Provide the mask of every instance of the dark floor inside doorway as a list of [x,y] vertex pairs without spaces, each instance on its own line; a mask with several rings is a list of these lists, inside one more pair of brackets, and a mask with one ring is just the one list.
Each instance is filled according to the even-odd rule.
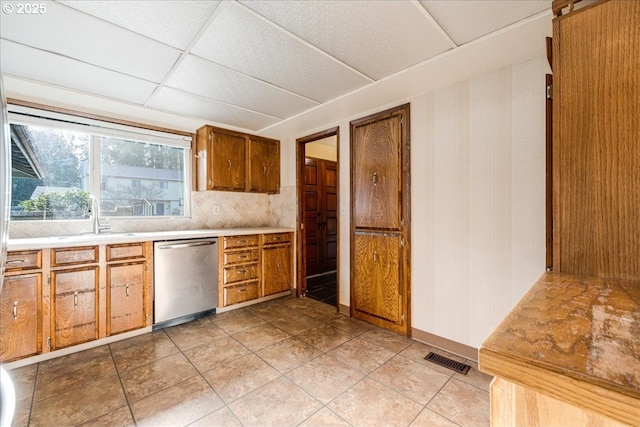
[[319,301],[335,306],[337,305],[337,274],[335,270],[334,271],[307,278],[307,291],[306,296]]

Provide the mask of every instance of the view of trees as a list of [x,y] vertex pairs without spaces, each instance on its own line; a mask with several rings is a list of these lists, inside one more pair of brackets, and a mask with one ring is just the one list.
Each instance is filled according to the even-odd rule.
[[[13,124],[11,126],[22,126],[33,152],[33,157],[42,173],[42,178],[19,176],[12,176],[12,217],[27,219],[81,218],[88,216],[89,194],[89,163],[92,134],[53,128],[45,128],[31,125],[27,126]],[[114,178],[112,185],[102,187],[102,204],[101,208],[108,211],[113,211],[118,207],[133,207],[132,215],[149,215],[150,210],[136,209],[136,206],[150,206],[152,201],[163,204],[166,192],[158,182],[154,182],[154,173],[145,172],[145,169],[165,170],[184,172],[184,150],[174,147],[114,138],[98,137],[102,172],[105,180]],[[105,177],[106,165],[115,166],[116,176]],[[126,174],[134,172],[140,176],[128,178]]]

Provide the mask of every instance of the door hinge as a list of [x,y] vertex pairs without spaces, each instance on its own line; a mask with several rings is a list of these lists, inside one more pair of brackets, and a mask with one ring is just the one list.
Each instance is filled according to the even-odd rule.
[[304,223],[301,223],[300,225],[300,229],[303,230],[304,228]]
[[404,228],[405,226],[405,221],[403,217],[400,222],[401,227]]
[[546,99],[553,99],[553,85],[547,85],[546,88]]
[[400,120],[401,127],[402,126],[404,125],[404,117],[401,117]]
[[405,317],[404,312],[403,314],[402,312],[401,319],[404,323]]
[[47,281],[49,286],[50,284],[51,286],[51,276],[49,275]]
[[403,238],[401,238],[400,245],[402,247],[406,246],[405,245],[405,239]]
[[46,342],[47,348],[51,348],[51,338],[49,337],[48,336]]

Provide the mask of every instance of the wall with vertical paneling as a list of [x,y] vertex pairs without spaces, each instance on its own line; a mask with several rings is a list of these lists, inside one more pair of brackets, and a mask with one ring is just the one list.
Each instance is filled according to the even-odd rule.
[[[545,75],[550,70],[545,58],[541,57],[482,74],[447,87],[399,101],[307,132],[299,136],[340,125],[340,202],[339,293],[340,304],[350,306],[349,223],[349,121],[407,102],[411,102],[412,236],[412,285],[412,328],[477,348],[545,269]],[[295,140],[283,137],[283,146],[290,146],[291,152],[283,153],[283,166],[295,168]],[[283,171],[283,188],[295,185],[295,172]],[[295,215],[289,215],[286,225],[295,226]],[[296,204],[294,198],[282,205]]]

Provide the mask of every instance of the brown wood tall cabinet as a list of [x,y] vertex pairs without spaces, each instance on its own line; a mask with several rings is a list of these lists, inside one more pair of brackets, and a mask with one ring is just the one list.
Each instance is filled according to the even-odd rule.
[[352,316],[405,335],[410,335],[410,279],[409,181],[410,162],[409,155],[409,104],[351,122],[351,210],[351,312]]
[[[553,269],[560,272],[640,281],[640,1],[612,1],[599,2],[557,17],[553,23],[553,227]],[[556,13],[568,2],[555,0],[553,5]]]
[[196,137],[195,163],[196,189],[200,191],[210,190],[267,193],[271,194],[278,193],[280,188],[280,141],[221,128],[205,125],[197,130]]

